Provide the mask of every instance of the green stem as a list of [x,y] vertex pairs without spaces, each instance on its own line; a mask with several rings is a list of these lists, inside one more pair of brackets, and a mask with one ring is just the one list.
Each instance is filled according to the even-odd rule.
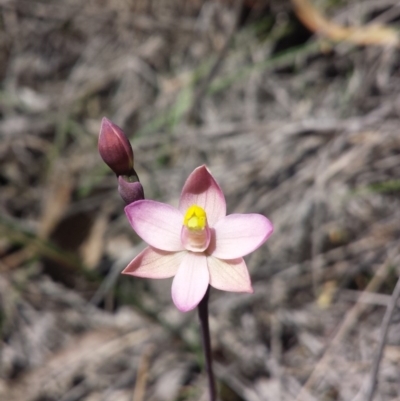
[[209,388],[210,401],[217,401],[215,380],[213,374],[212,363],[211,344],[209,327],[208,312],[209,286],[201,302],[200,302],[198,306],[198,311],[201,327],[201,331],[203,347],[205,358],[205,362],[207,374],[208,378]]

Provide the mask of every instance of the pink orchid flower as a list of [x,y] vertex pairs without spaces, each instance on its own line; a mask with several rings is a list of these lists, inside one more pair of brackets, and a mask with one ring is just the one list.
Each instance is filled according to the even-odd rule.
[[238,292],[253,292],[247,267],[243,257],[255,250],[265,242],[273,232],[273,226],[267,218],[258,214],[233,214],[226,216],[226,204],[223,192],[213,177],[205,166],[200,166],[194,170],[188,178],[182,190],[178,209],[166,204],[150,200],[139,200],[125,207],[125,211],[131,225],[138,235],[150,245],[135,258],[121,273],[146,278],[167,278],[175,276],[172,285],[172,299],[179,310],[185,312],[194,309],[203,298],[209,285],[220,290]]

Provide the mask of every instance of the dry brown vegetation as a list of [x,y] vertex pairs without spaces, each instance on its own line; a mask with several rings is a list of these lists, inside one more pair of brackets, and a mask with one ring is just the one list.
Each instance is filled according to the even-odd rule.
[[[11,0],[0,2],[0,315],[0,399],[10,401],[132,401],[207,400],[206,381],[202,366],[197,316],[178,312],[170,300],[170,280],[152,281],[121,277],[119,273],[143,245],[128,225],[116,188],[116,180],[97,155],[97,136],[102,115],[120,125],[133,141],[135,164],[147,197],[176,204],[183,183],[193,168],[206,162],[226,194],[229,212],[259,212],[271,218],[276,230],[266,245],[247,259],[256,292],[252,296],[211,291],[211,328],[216,371],[222,401],[337,400],[365,400],[382,327],[381,323],[400,272],[400,58],[397,36],[400,18],[398,0],[293,1],[269,0],[224,1],[207,0]],[[375,400],[400,400],[400,312],[394,310],[379,371]]]

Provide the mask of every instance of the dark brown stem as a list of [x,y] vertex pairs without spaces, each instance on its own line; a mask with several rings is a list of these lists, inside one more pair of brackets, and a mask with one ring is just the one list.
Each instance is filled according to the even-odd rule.
[[198,306],[198,312],[201,326],[201,330],[203,347],[205,358],[205,362],[209,385],[209,389],[210,401],[217,401],[216,392],[216,388],[214,376],[213,374],[212,363],[211,344],[209,327],[208,312],[209,286],[205,295],[202,300]]

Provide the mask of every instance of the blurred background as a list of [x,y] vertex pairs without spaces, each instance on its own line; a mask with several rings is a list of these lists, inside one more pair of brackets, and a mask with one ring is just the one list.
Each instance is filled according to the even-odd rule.
[[[205,162],[225,192],[229,213],[264,213],[275,224],[275,233],[261,249],[246,258],[254,285],[254,294],[234,294],[211,290],[210,308],[213,352],[222,401],[337,400],[364,400],[379,339],[382,319],[400,271],[400,96],[399,43],[400,3],[396,0],[0,0],[0,397],[1,401],[134,401],[207,400],[207,392],[196,312],[179,313],[170,298],[171,280],[142,280],[118,274],[144,246],[126,221],[114,174],[102,163],[97,151],[97,137],[103,115],[122,127],[132,141],[136,167],[147,197],[176,205],[183,184],[191,170]],[[376,400],[400,400],[400,313],[395,310],[378,376]]]

